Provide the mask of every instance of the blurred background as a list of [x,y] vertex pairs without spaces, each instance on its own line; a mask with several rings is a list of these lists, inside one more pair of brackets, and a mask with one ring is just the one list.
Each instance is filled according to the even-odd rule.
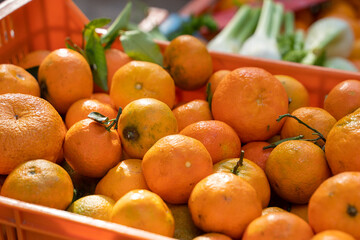
[[[114,20],[127,3],[129,1],[123,0],[101,0],[103,1],[95,0],[72,0],[84,13],[87,17],[91,20],[95,18],[103,18],[105,17]],[[154,7],[166,9],[170,12],[176,12],[188,3],[191,0],[131,0],[132,4],[133,3],[132,21],[137,22],[141,21],[145,15],[145,11],[146,7]]]

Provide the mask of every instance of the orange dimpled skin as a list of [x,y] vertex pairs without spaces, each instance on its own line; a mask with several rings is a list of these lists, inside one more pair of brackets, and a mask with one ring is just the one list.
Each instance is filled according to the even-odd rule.
[[286,212],[278,212],[274,213],[270,213],[262,216],[256,219],[249,224],[243,236],[242,240],[290,240],[310,240],[314,234],[309,224],[299,217],[293,214]]
[[315,235],[314,236],[311,240],[355,240],[355,238],[351,235],[342,231],[336,230],[327,230],[320,232]]
[[249,223],[261,215],[262,208],[256,192],[252,186],[244,180],[232,173],[213,173],[199,182],[195,187],[191,194],[188,204],[194,224],[206,232],[216,232],[225,234],[232,238],[239,239],[242,235]]
[[72,201],[74,188],[69,174],[61,167],[55,163],[41,159],[31,160],[20,165],[11,172],[6,179],[1,189],[1,195],[30,203],[37,204],[58,209],[65,210]]
[[12,64],[0,64],[0,94],[11,93],[19,93],[32,95],[40,98],[40,88],[38,83],[36,79],[29,73],[23,68]]
[[311,142],[300,140],[291,140],[282,143],[275,147],[270,154],[266,164],[265,172],[272,188],[277,194],[285,200],[294,203],[303,204],[308,202],[313,193],[322,182],[332,175],[328,167],[323,150],[318,146]]
[[97,100],[93,99],[80,99],[72,104],[68,110],[65,116],[65,122],[68,129],[74,124],[79,121],[87,118],[90,113],[93,112],[97,112],[109,118],[110,119],[115,119],[117,115],[117,111],[107,104],[105,104]]
[[80,99],[90,97],[93,91],[93,84],[92,73],[89,65],[85,58],[79,53],[70,49],[61,48],[53,51],[43,60],[39,68],[38,77],[42,96],[50,102],[60,114],[65,114],[71,104]]
[[211,120],[213,119],[209,105],[207,101],[198,99],[196,99],[189,102],[183,104],[177,107],[172,110],[177,120],[178,128],[179,132],[180,131],[190,124],[195,123],[199,121]]
[[184,128],[180,133],[187,136],[192,137],[202,142],[210,154],[214,163],[218,162],[224,159],[238,157],[240,154],[241,147],[241,143],[239,138],[234,130],[230,126],[223,122],[215,120],[210,120],[208,121],[202,121],[191,124]]
[[143,175],[141,167],[142,161],[141,159],[126,159],[117,164],[116,166],[109,170],[105,176],[100,180],[96,186],[95,194],[105,195],[110,197],[116,201],[124,195],[131,190],[138,189],[148,189],[145,179]]
[[178,131],[176,118],[170,108],[164,102],[151,98],[144,98],[131,101],[123,110],[119,121],[118,130],[124,150],[130,157],[142,159],[144,155],[155,142],[164,136],[177,133]]
[[341,119],[344,116],[353,112],[360,107],[360,80],[347,80],[342,82],[341,82],[334,87],[328,94],[325,99],[324,104],[324,109],[330,113],[337,120]]
[[168,70],[175,82],[176,86],[184,90],[193,90],[197,89],[201,87],[206,83],[213,72],[212,59],[205,45],[200,40],[193,36],[189,35],[181,35],[172,40],[165,50],[164,55],[164,68]]
[[63,143],[65,137],[66,131],[65,125],[61,117],[49,102],[41,98],[25,94],[0,94],[0,174],[8,174],[18,165],[26,161],[36,159],[45,159],[54,162],[57,160],[61,152]]
[[341,172],[348,171],[360,171],[360,157],[359,152],[360,132],[360,108],[354,112],[340,119],[333,127],[328,134],[327,139],[325,146],[325,152],[327,161],[331,170],[333,174],[337,174]]
[[153,98],[161,101],[168,105],[170,109],[173,108],[175,101],[175,84],[170,74],[159,65],[154,63],[141,61],[132,61],[119,68],[114,74],[110,90],[110,96],[117,108],[125,108],[128,103],[141,98]]
[[277,122],[276,120],[279,116],[288,112],[288,97],[283,85],[273,75],[261,68],[249,67],[242,67],[234,70],[225,77],[219,84],[216,89],[212,99],[212,112],[214,119],[222,121],[234,128],[243,143],[259,140],[266,140],[278,133],[282,126],[283,121]]
[[[243,159],[239,166],[235,174],[242,178],[247,182],[255,189],[260,200],[263,208],[268,206],[270,199],[270,185],[264,172],[258,165],[251,161],[247,159]],[[239,160],[239,158],[228,158],[230,159],[225,159],[215,164],[214,164],[213,168],[214,172],[224,172],[231,173]]]
[[119,224],[140,229],[173,238],[175,226],[174,218],[166,203],[156,194],[147,190],[135,189],[127,193],[115,203],[111,216],[111,221]]
[[211,156],[201,142],[193,138],[177,134],[164,137],[159,140],[148,150],[144,156],[142,164],[142,168],[147,184],[152,191],[158,194],[161,198],[170,203],[178,204],[187,202],[191,192],[197,182],[212,173],[212,163]]
[[[311,127],[318,131],[326,138],[330,130],[334,125],[336,123],[336,119],[324,109],[316,107],[301,107],[292,112],[292,115],[296,117]],[[286,138],[299,136],[300,135],[304,135],[303,139],[315,139],[319,136],[312,134],[315,132],[299,122],[295,119],[290,117],[286,118],[285,122],[281,130],[281,138]],[[317,143],[321,146],[325,145],[323,140],[318,140]]]
[[64,144],[64,156],[66,160],[73,169],[82,175],[90,177],[102,177],[106,174],[108,170],[115,166],[121,159],[122,149],[120,139],[116,130],[107,131],[104,126],[91,119],[85,119],[76,123],[67,131]]
[[309,223],[316,233],[326,230],[339,230],[347,233],[351,235],[356,239],[360,239],[360,194],[359,190],[360,186],[360,172],[344,172],[333,176],[322,183],[313,194],[309,202],[308,213]]

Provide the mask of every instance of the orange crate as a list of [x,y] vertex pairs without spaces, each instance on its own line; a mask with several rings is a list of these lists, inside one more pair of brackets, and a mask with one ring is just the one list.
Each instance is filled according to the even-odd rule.
[[[64,46],[64,39],[69,36],[76,43],[81,44],[81,32],[83,27],[89,20],[71,0],[9,0],[0,4],[0,63],[17,63],[27,53],[34,50],[43,49],[53,50]],[[20,240],[33,239],[117,239],[125,240],[150,239],[172,239],[129,227],[73,214],[68,212],[30,204],[0,196],[0,240],[9,240],[16,239]],[[355,79],[360,80],[360,73],[355,73],[287,62],[267,60],[256,58],[243,57],[238,55],[212,52],[214,70],[225,69],[231,70],[239,67],[252,66],[264,68],[273,74],[282,74],[289,75],[301,81],[310,92],[312,106],[322,106],[324,98],[331,88],[341,81],[348,79]],[[194,98],[205,98],[204,87],[197,92],[180,91],[181,100],[190,100]],[[167,46],[168,42],[158,42],[162,50]],[[113,47],[120,47],[119,42]],[[38,235],[34,237],[34,233]]]

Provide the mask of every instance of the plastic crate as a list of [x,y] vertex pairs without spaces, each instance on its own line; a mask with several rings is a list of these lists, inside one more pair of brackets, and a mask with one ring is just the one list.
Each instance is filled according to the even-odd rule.
[[[69,36],[76,43],[81,43],[81,32],[83,27],[89,20],[71,0],[9,0],[0,4],[0,63],[17,63],[27,53],[34,50],[43,49],[53,50],[64,46],[64,39]],[[0,196],[0,240],[53,239],[117,239],[126,240],[149,239],[172,239],[144,231],[67,212],[40,206]],[[214,70],[226,69],[231,70],[239,67],[252,66],[264,68],[273,74],[283,74],[292,76],[301,81],[309,91],[312,106],[322,106],[324,98],[331,88],[341,81],[348,79],[360,79],[360,74],[292,63],[280,61],[276,61],[245,57],[232,54],[224,54],[212,52]],[[186,91],[178,91],[182,101],[205,97],[204,88],[194,92]],[[168,42],[158,42],[163,51]],[[120,47],[120,43],[113,46]]]

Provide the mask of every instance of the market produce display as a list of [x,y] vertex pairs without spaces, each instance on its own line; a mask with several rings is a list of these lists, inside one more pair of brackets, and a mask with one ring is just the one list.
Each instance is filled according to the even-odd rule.
[[[265,65],[224,67],[216,56],[239,57],[268,64],[295,61],[299,72],[320,71],[324,68],[306,68],[313,64],[347,71],[332,70],[338,75],[357,70],[350,57],[355,55],[356,34],[348,21],[329,14],[308,24],[306,31],[297,27],[298,13],[288,12],[280,2],[265,0],[260,5],[242,4],[226,27],[209,41],[187,34],[181,34],[166,42],[157,41],[153,35],[134,26],[130,23],[131,2],[126,5],[114,22],[104,18],[91,20],[82,29],[80,42],[70,36],[64,39],[64,46],[43,50],[31,50],[15,63],[0,63],[0,198],[8,198],[65,212],[71,216],[85,216],[89,219],[143,230],[165,239],[295,239],[360,239],[360,161],[359,157],[360,125],[360,74],[327,87],[319,105],[312,99],[314,88],[309,79],[307,86],[283,67],[270,71]],[[36,231],[24,239],[42,239]],[[0,238],[9,234],[0,228]],[[45,239],[59,239],[53,235]],[[256,58],[267,58],[264,63]]]

